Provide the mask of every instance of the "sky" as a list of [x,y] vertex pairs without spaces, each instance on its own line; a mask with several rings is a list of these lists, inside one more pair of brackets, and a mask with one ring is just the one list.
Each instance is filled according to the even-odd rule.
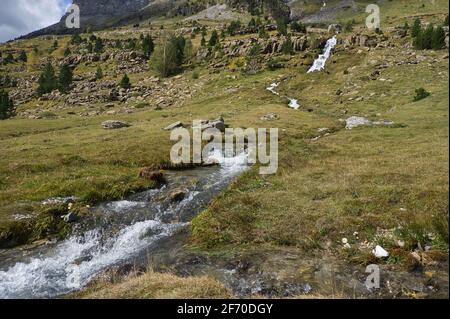
[[0,7],[0,42],[5,42],[12,39],[58,22],[64,14],[68,5],[71,3],[71,0],[1,0]]

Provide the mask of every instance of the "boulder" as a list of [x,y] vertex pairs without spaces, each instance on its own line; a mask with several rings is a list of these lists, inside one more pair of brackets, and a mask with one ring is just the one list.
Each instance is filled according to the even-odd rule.
[[260,118],[261,120],[266,121],[278,120],[279,118],[278,114],[274,113],[269,113],[265,115]]
[[139,173],[139,177],[160,183],[164,183],[165,181],[164,173],[162,171],[158,170],[153,170],[152,168],[148,167],[143,167],[140,171]]
[[342,26],[339,24],[330,24],[328,28],[328,32],[331,33],[340,33],[342,30]]
[[164,128],[164,130],[172,130],[176,128],[184,127],[183,123],[180,121],[176,121],[178,122],[175,122],[171,124]]
[[109,120],[107,121],[106,121],[101,124],[104,129],[118,129],[131,126],[127,123],[122,121],[113,120]]
[[169,194],[169,197],[172,202],[177,202],[181,201],[185,198],[188,193],[188,191],[184,189],[177,189],[173,191]]

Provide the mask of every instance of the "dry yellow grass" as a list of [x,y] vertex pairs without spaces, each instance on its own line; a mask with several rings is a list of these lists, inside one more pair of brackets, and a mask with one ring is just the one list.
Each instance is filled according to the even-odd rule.
[[87,299],[183,299],[224,298],[230,298],[230,294],[226,288],[219,282],[214,279],[205,276],[201,277],[191,277],[183,278],[167,273],[158,273],[150,271],[140,276],[134,276],[119,283],[106,285],[99,284],[84,291],[76,294],[71,297]]

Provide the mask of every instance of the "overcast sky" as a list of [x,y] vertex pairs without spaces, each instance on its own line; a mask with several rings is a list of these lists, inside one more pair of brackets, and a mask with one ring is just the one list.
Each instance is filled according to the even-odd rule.
[[67,7],[71,2],[71,0],[1,0],[0,7],[0,42],[4,42],[17,37],[31,32],[58,22],[65,12]]

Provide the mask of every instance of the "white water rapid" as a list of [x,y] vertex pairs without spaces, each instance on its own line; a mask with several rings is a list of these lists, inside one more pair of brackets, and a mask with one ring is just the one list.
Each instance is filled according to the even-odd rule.
[[337,40],[336,36],[334,36],[328,40],[327,41],[324,49],[323,54],[319,55],[319,57],[315,60],[313,64],[307,72],[308,73],[310,73],[316,71],[320,71],[324,69],[325,67],[326,62],[330,56],[333,48],[337,45]]
[[[51,298],[81,289],[98,274],[113,266],[133,262],[134,258],[146,255],[146,250],[173,235],[179,230],[189,224],[190,219],[234,178],[247,168],[247,157],[244,153],[227,159],[216,151],[210,157],[219,163],[221,167],[209,168],[201,168],[187,172],[178,173],[177,178],[161,188],[140,193],[126,200],[104,203],[95,208],[90,226],[77,232],[67,239],[53,245],[46,245],[27,257],[21,257],[20,249],[16,252],[14,262],[9,261],[0,254],[0,298]],[[171,192],[180,185],[188,191],[184,199],[175,203],[169,200]],[[185,183],[186,178],[198,180],[197,184]]]

